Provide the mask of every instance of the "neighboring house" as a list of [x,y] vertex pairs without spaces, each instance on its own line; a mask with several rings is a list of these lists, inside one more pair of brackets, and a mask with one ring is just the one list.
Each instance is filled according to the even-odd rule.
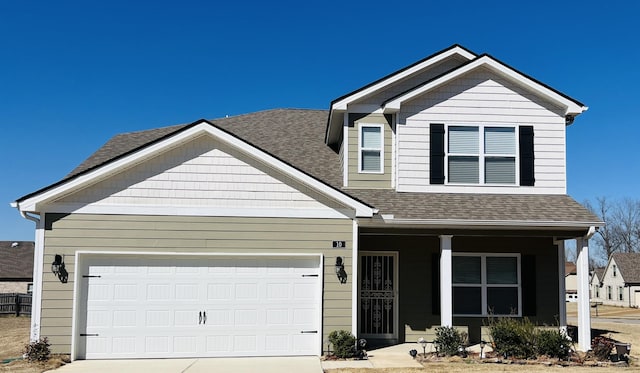
[[413,342],[437,325],[468,327],[471,343],[481,340],[481,329],[490,315],[525,316],[538,323],[565,325],[564,239],[577,239],[578,255],[580,349],[589,349],[590,324],[588,302],[588,239],[603,222],[566,194],[566,127],[587,108],[581,103],[491,57],[454,45],[333,101],[329,110],[280,109],[118,135],[58,182],[18,199],[13,205],[36,223],[36,248],[41,272],[37,273],[32,337],[47,336],[55,352],[71,353],[72,359],[286,355],[319,355],[329,332],[343,328],[373,343]]
[[30,241],[0,241],[0,293],[30,293],[33,285],[33,278],[34,242]]
[[571,302],[577,302],[577,269],[575,263],[571,262],[565,262],[565,283],[566,301]]
[[612,253],[602,275],[600,282],[599,297],[604,304],[609,305],[631,307],[640,307],[640,253]]
[[601,287],[605,268],[601,266],[600,268],[596,268],[591,272],[590,283],[590,297],[592,302],[602,302],[604,297]]

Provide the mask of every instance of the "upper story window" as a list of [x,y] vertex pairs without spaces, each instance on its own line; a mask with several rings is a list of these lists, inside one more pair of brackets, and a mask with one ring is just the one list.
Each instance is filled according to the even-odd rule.
[[612,276],[615,277],[617,276],[617,267],[614,263],[614,265],[612,265]]
[[517,176],[516,158],[517,148],[515,127],[463,126],[448,126],[447,159],[448,183],[455,184],[497,184],[512,185],[516,184]]
[[382,125],[376,124],[360,124],[359,129],[359,172],[364,173],[383,173],[383,132]]

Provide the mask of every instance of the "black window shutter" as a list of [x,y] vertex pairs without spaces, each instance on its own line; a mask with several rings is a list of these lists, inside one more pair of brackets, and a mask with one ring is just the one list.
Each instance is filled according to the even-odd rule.
[[520,126],[519,134],[520,162],[520,186],[534,186],[535,182],[534,161],[534,135],[533,126]]
[[536,255],[522,255],[521,258],[522,290],[522,316],[536,316],[537,312],[537,304],[536,299],[537,295],[536,282]]
[[445,179],[444,175],[445,147],[445,135],[444,124],[430,124],[430,184],[444,184]]
[[440,254],[434,253],[431,258],[432,262],[431,268],[432,280],[432,315],[440,315],[440,260]]

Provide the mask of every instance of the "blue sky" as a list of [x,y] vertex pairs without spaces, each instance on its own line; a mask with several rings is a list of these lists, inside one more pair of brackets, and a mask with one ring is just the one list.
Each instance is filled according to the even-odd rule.
[[22,218],[8,203],[59,180],[115,134],[274,108],[328,108],[329,101],[457,42],[477,53],[486,52],[591,107],[568,128],[568,192],[579,201],[598,196],[639,198],[640,128],[637,119],[640,53],[638,49],[639,2],[491,1],[476,2],[388,1],[225,2],[197,1],[0,1],[0,175],[0,240],[33,240],[35,224]]

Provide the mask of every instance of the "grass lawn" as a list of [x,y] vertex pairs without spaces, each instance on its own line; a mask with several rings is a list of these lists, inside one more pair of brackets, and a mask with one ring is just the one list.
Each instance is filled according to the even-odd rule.
[[[0,360],[15,358],[19,358],[23,355],[25,346],[29,341],[30,317],[0,316],[0,354]],[[30,363],[24,360],[14,361],[10,363],[0,365],[0,372],[25,373],[40,373],[48,370],[55,369],[61,365],[60,359],[52,359],[48,362],[43,364]]]

